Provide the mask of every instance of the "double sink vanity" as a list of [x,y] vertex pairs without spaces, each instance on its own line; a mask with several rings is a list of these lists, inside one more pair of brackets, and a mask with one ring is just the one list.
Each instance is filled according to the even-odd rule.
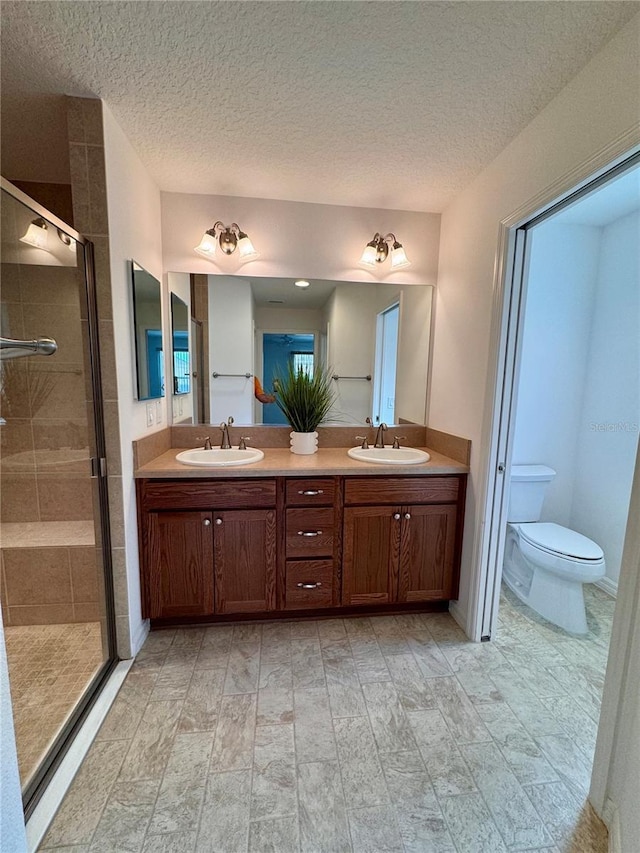
[[[469,448],[467,441],[422,427],[403,426],[414,446],[423,445],[426,461],[411,460],[412,448],[371,448],[374,454],[353,446],[353,428],[320,429],[320,449],[313,455],[295,455],[288,450],[288,431],[277,428],[253,428],[253,443],[262,445],[255,458],[243,464],[253,450],[197,449],[203,427],[173,427],[134,443],[138,512],[143,616],[157,626],[174,623],[223,621],[228,619],[396,611],[411,609],[446,609],[449,599],[457,598]],[[217,458],[215,465],[198,463],[204,460]],[[175,458],[187,453],[187,464]]]

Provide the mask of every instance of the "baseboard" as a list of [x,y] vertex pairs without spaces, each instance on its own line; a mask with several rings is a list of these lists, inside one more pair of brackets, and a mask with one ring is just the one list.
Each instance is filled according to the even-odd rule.
[[135,657],[142,647],[150,631],[150,621],[147,619],[142,621],[134,637],[132,637],[131,646],[131,651],[132,657]]
[[602,816],[603,821],[607,827],[608,831],[608,853],[623,853],[618,807],[608,798]]
[[469,636],[467,628],[465,615],[460,606],[457,600],[449,602],[449,612],[453,619],[468,636]]
[[609,577],[606,576],[601,579],[595,582],[595,586],[601,589],[612,598],[617,598],[618,584]]

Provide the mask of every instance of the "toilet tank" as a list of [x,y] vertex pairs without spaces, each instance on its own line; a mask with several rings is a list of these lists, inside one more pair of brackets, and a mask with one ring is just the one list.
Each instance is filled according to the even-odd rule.
[[540,520],[545,492],[548,485],[555,476],[556,472],[549,467],[542,465],[513,465],[511,468],[508,522],[535,522]]

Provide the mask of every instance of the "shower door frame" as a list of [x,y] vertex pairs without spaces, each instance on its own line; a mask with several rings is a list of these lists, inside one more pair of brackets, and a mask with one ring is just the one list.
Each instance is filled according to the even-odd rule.
[[111,550],[104,415],[101,381],[94,246],[92,242],[4,178],[0,176],[0,188],[16,201],[25,206],[83,246],[85,289],[87,311],[89,359],[93,400],[93,430],[95,442],[95,456],[91,458],[91,479],[96,481],[100,514],[99,522],[101,535],[108,657],[89,683],[80,699],[51,744],[44,759],[22,793],[25,820],[29,818],[69,748],[107,680],[118,663],[116,647],[116,628]]

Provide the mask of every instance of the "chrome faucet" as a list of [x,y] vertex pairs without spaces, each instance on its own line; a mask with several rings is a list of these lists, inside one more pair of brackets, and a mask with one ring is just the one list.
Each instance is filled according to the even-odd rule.
[[384,448],[384,433],[388,428],[385,423],[381,422],[378,427],[374,447],[377,448]]
[[222,430],[222,434],[221,449],[231,449],[232,446],[229,435],[228,426],[234,423],[233,417],[230,416],[227,423],[223,422],[220,425],[220,429]]

